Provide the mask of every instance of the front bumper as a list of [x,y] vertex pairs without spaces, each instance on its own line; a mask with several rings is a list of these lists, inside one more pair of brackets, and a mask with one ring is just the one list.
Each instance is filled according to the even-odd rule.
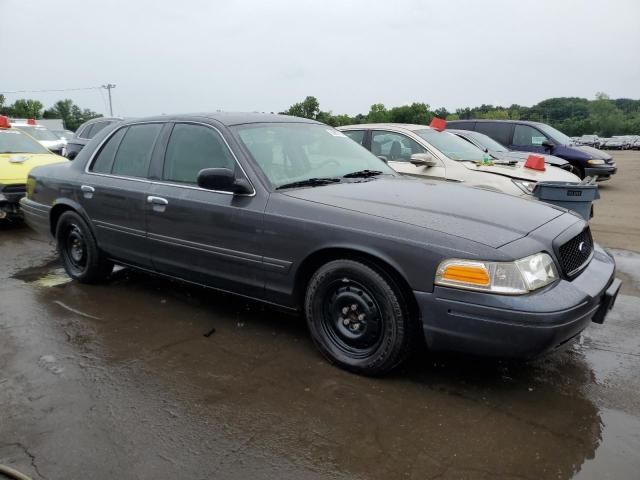
[[428,347],[435,351],[455,351],[487,356],[517,358],[533,358],[559,348],[582,332],[592,320],[601,323],[614,302],[620,287],[620,281],[615,278],[615,261],[597,245],[593,257],[588,267],[577,277],[570,281],[562,279],[552,285],[532,294],[521,296],[508,296],[482,293],[443,287],[435,287],[433,292],[414,292],[419,306],[424,333]]
[[21,211],[19,207],[20,199],[24,197],[25,193],[25,185],[18,184],[18,185],[13,184],[11,185],[0,185],[0,219],[21,217]]
[[610,163],[598,166],[586,167],[584,170],[586,176],[597,176],[599,180],[608,180],[612,174],[613,175],[617,173],[617,166],[615,162]]

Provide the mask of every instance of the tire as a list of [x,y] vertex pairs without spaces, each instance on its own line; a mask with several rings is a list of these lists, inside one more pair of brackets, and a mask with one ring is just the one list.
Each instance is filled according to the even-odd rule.
[[412,343],[412,322],[402,295],[398,287],[375,270],[360,262],[346,259],[332,261],[319,268],[312,277],[308,285],[305,297],[305,315],[312,339],[317,347],[328,360],[346,370],[363,375],[382,375],[392,370],[404,361],[411,351]]
[[56,226],[57,249],[65,270],[70,277],[82,283],[94,284],[104,282],[109,276],[113,269],[113,263],[105,259],[103,255],[98,248],[90,227],[80,215],[74,211],[66,211],[60,217]]
[[584,179],[585,173],[584,175],[584,170],[579,166],[575,165],[571,163],[570,169],[568,171],[576,175],[581,179]]

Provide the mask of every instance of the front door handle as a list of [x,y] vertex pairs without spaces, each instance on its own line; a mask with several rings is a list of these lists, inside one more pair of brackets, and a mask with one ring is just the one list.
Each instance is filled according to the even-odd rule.
[[85,185],[81,185],[81,190],[83,193],[84,198],[90,199],[93,198],[93,195],[95,191],[95,188],[91,186]]
[[156,212],[162,213],[165,211],[166,207],[169,203],[167,199],[161,197],[153,196],[147,196],[147,203],[150,203],[152,206],[152,210]]

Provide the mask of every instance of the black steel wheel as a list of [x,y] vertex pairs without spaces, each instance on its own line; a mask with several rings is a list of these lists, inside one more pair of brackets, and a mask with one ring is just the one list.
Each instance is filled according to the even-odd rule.
[[103,254],[99,250],[89,226],[80,215],[73,211],[67,211],[60,216],[56,229],[57,248],[61,258],[63,266],[70,277],[84,283],[98,283],[105,280],[112,272],[113,264],[104,258]]
[[324,265],[312,276],[307,289],[305,301],[305,312],[312,339],[321,352],[332,362],[350,371],[368,375],[379,375],[391,370],[403,361],[410,352],[411,342],[411,321],[401,293],[391,280],[369,266],[353,260],[335,260]]

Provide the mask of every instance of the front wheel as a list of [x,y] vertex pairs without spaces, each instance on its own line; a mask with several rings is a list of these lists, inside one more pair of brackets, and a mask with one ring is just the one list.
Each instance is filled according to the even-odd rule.
[[319,268],[311,278],[306,292],[305,307],[306,318],[313,341],[326,358],[333,363],[352,372],[368,375],[378,375],[386,373],[401,363],[411,351],[410,319],[402,295],[394,284],[365,264],[351,260],[334,260]]
[[113,269],[113,264],[104,258],[98,248],[90,228],[81,216],[73,211],[67,211],[60,216],[56,229],[57,248],[66,272],[70,277],[83,283],[99,283],[105,280],[111,273]]

